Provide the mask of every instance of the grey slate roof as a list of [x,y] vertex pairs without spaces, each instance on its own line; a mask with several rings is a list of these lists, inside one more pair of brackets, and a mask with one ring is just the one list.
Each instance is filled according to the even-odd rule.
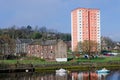
[[30,43],[34,40],[30,39],[18,39],[17,38],[16,43]]
[[41,41],[41,45],[45,46],[48,45],[53,45],[57,44],[57,40],[44,40],[46,41]]
[[24,43],[28,43],[30,45],[43,45],[41,46],[53,45],[57,44],[60,40],[44,40],[36,39],[38,40],[26,39],[17,39],[16,42],[17,44]]
[[41,46],[53,45],[57,44],[60,40],[35,40],[29,44],[32,45],[43,45]]

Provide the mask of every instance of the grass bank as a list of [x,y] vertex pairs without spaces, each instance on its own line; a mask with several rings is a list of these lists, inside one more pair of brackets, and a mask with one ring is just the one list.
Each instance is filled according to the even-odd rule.
[[[107,62],[120,62],[120,57],[113,56],[111,57],[100,57],[92,59],[78,58],[74,59],[71,61],[66,62],[62,62],[59,64],[63,63],[64,64],[65,63],[66,64],[78,62],[80,63],[81,61],[82,63],[85,62],[83,63],[90,62],[104,62],[102,63]],[[30,58],[32,59],[27,59],[23,60],[25,59],[21,60],[0,60],[0,63],[11,64],[21,63],[22,64],[34,64],[32,65],[41,64],[57,64],[60,62],[52,61],[54,62],[47,61],[37,58]]]
[[[4,68],[8,68],[12,67],[10,68],[16,68],[11,66],[16,66],[16,64],[18,68],[22,66],[23,67],[25,66],[26,63],[26,65],[30,64],[31,65],[36,69],[34,70],[38,72],[43,71],[53,71],[60,68],[64,68],[68,70],[87,70],[92,69],[90,70],[95,69],[102,69],[100,68],[106,67],[108,69],[119,69],[120,71],[120,57],[116,57],[112,56],[114,57],[102,57],[91,59],[79,58],[66,62],[54,62],[56,61],[52,62],[46,61],[40,59],[32,58],[34,59],[24,60],[0,60],[0,69]],[[24,64],[24,65],[24,66],[22,65],[20,64]]]
[[54,64],[50,66],[51,65],[38,66],[40,65],[36,66],[35,71],[39,72],[46,71],[52,71],[53,69],[53,71],[57,69],[63,68],[69,70],[69,71],[76,70],[94,70],[92,71],[96,70],[104,68],[104,67],[111,70],[120,70],[120,62],[107,62],[103,63],[99,62],[93,62],[95,63],[91,62],[88,63],[87,61],[86,63],[82,62],[80,63],[76,63],[72,64],[68,63],[70,64],[55,64],[57,65]]
[[77,61],[80,62],[104,62],[102,63],[107,62],[119,62],[120,61],[120,57],[110,56],[112,57],[100,57],[92,59],[79,58],[75,60]]

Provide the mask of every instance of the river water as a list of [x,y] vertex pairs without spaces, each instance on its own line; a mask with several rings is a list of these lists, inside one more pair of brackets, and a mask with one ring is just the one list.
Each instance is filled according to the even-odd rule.
[[32,72],[34,73],[28,72],[14,73],[0,73],[0,80],[120,80],[120,71],[111,71],[110,73],[102,74],[104,73],[98,74],[94,72],[77,71],[71,71],[73,72],[65,73],[58,74],[54,72],[38,72],[40,73]]

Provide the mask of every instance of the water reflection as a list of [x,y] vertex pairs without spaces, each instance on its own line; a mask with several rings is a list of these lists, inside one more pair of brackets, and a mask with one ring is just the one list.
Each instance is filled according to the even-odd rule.
[[113,72],[108,75],[106,79],[107,80],[120,80],[120,71],[115,71],[117,72]]
[[55,75],[50,73],[45,74],[47,73],[1,73],[0,76],[0,80],[55,80]]
[[108,74],[102,73],[98,74],[94,72],[70,72],[69,74],[65,73],[62,73],[58,74],[57,72],[57,74],[53,72],[49,73],[48,72],[46,73],[0,73],[0,80],[119,80],[120,78],[120,71],[114,71],[116,72],[112,72]]
[[56,79],[54,80],[68,80],[67,77],[68,76],[67,73],[56,73]]
[[98,74],[94,72],[82,72],[78,73],[74,72],[76,73],[72,73],[72,80],[105,80],[106,76],[107,75],[109,74],[102,73]]

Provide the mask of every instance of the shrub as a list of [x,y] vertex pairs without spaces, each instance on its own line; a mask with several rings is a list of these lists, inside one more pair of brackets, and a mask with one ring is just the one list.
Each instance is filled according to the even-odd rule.
[[69,61],[73,60],[73,58],[67,58],[67,61]]

